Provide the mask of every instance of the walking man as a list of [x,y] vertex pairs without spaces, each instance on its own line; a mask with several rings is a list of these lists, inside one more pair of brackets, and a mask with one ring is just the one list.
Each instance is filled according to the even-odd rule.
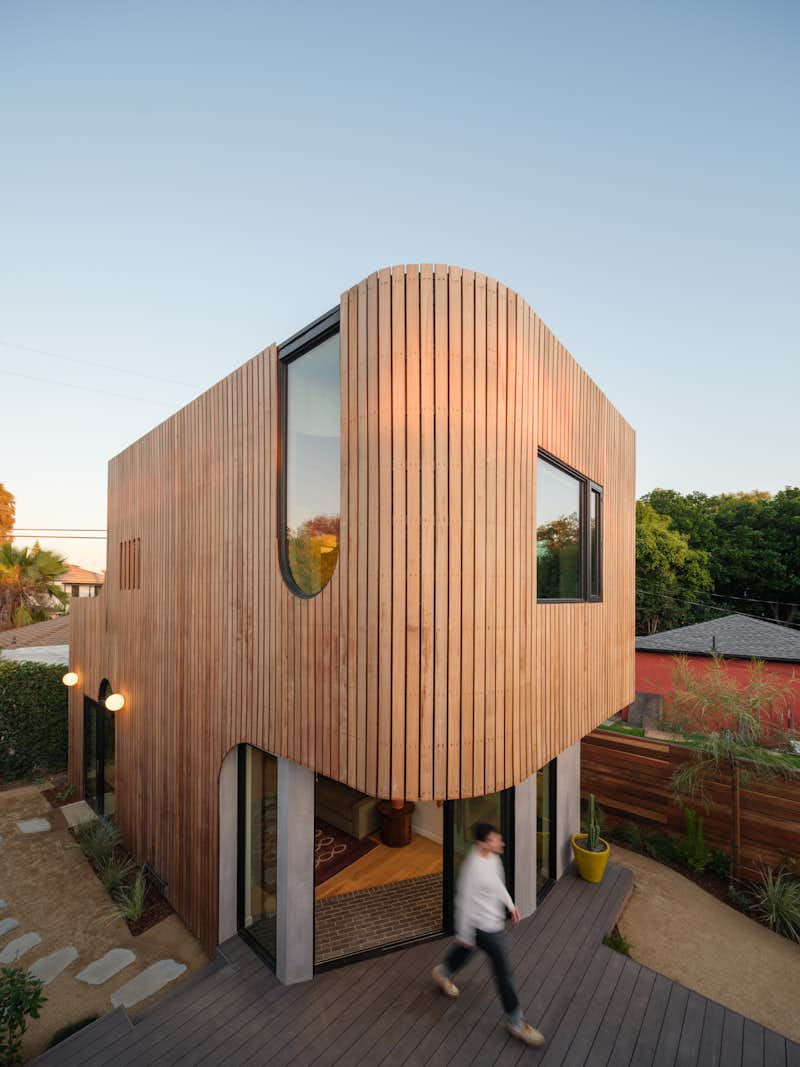
[[545,1037],[525,1021],[511,977],[504,945],[505,912],[510,911],[512,922],[519,923],[520,915],[506,888],[501,856],[505,847],[503,838],[495,827],[487,823],[478,823],[474,828],[475,843],[462,865],[459,875],[456,898],[456,940],[442,963],[433,969],[432,978],[444,994],[455,999],[460,991],[452,980],[453,975],[462,967],[476,946],[484,951],[490,959],[496,985],[505,1011],[507,1028],[512,1035],[530,1046],[539,1047],[545,1044]]

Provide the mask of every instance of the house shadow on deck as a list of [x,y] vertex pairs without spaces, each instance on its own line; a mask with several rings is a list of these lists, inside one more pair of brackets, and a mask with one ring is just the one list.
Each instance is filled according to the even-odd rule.
[[800,1067],[800,1046],[605,947],[601,939],[613,926],[632,887],[632,872],[611,864],[601,885],[592,886],[568,872],[547,896],[535,915],[509,930],[508,947],[517,987],[528,1018],[549,1040],[544,1050],[529,1050],[507,1035],[487,964],[477,953],[457,976],[462,995],[451,1002],[432,987],[429,971],[445,950],[444,940],[422,944],[317,975],[313,982],[283,987],[238,937],[224,943],[214,964],[138,1015],[115,1010],[34,1061],[37,1067],[79,1067],[164,1065],[303,1065],[484,1065],[541,1064],[550,1067],[613,1064],[745,1067]]

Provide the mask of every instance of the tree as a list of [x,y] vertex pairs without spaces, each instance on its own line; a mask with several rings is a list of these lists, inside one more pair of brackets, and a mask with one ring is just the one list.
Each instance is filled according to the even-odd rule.
[[655,489],[641,500],[670,519],[674,529],[686,536],[691,549],[706,552],[717,606],[725,610],[742,610],[778,621],[792,622],[800,616],[800,487],[787,487],[774,495],[758,490],[709,496],[698,492],[683,495],[673,490]]
[[713,586],[708,567],[708,553],[691,548],[687,537],[673,527],[669,517],[658,512],[649,504],[639,500],[636,510],[636,633],[647,634],[698,621],[698,610],[690,601],[698,599]]
[[67,593],[54,583],[68,568],[63,557],[41,548],[37,541],[32,548],[17,548],[10,541],[0,545],[0,628],[19,626],[47,619],[54,600],[63,605],[67,602]]
[[791,683],[769,675],[762,661],[752,660],[746,683],[740,685],[728,671],[722,657],[714,656],[708,670],[701,673],[692,670],[687,656],[675,657],[673,672],[673,692],[668,701],[665,719],[670,728],[682,733],[699,735],[690,750],[690,758],[675,771],[671,782],[679,803],[695,797],[708,808],[707,786],[712,779],[727,774],[730,782],[730,800],[732,873],[739,877],[741,866],[740,794],[742,786],[754,779],[761,781],[800,776],[800,772],[791,743],[793,736],[784,726],[791,697]]
[[13,494],[6,489],[4,485],[0,482],[0,543],[9,539],[14,526],[15,516],[15,502]]

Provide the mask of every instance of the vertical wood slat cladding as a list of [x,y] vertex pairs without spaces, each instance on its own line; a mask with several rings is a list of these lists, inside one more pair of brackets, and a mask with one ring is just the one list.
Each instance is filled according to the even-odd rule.
[[[125,840],[168,881],[171,901],[207,946],[216,942],[218,775],[224,755],[240,741],[297,761],[374,795],[423,800],[484,794],[524,779],[633,697],[634,433],[524,301],[504,286],[470,270],[424,265],[383,269],[343,294],[341,301],[341,540],[338,564],[327,587],[311,601],[293,596],[280,575],[277,550],[278,386],[276,346],[266,349],[114,459],[109,468],[109,543],[138,539],[140,589],[119,592],[121,555],[111,551],[104,596],[72,605],[72,665],[82,680],[70,694],[71,781],[81,787],[82,690],[94,696],[104,676],[128,699],[117,719],[117,807]],[[536,459],[540,446],[604,487],[604,602],[596,604],[536,604],[535,535]]]

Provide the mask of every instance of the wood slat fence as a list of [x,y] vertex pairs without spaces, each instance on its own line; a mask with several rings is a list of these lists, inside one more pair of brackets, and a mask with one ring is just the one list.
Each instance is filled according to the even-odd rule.
[[[595,730],[583,739],[581,747],[581,796],[594,793],[597,803],[612,821],[627,819],[656,826],[666,832],[685,833],[684,814],[673,793],[671,779],[676,769],[691,756],[686,747],[648,738],[629,737]],[[742,862],[744,876],[754,876],[760,860],[776,867],[786,855],[800,861],[800,780],[792,782],[779,781],[751,782],[741,790]],[[708,788],[709,810],[705,810],[699,802],[692,806],[703,816],[706,845],[730,851],[730,781],[727,776],[713,780]]]

